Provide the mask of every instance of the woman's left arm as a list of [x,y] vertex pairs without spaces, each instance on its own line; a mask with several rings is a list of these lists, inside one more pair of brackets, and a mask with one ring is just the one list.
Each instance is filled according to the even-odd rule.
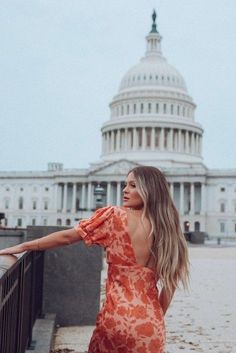
[[159,297],[159,301],[163,312],[165,316],[165,314],[170,304],[174,294],[175,290],[174,288],[171,292],[169,290],[168,292],[164,286],[161,290]]
[[25,242],[18,245],[0,250],[0,255],[21,253],[25,251],[34,250],[45,250],[63,246],[69,245],[80,240],[81,240],[81,238],[75,230],[76,229],[72,228],[70,229],[64,230],[56,232],[54,232],[46,236],[30,241]]

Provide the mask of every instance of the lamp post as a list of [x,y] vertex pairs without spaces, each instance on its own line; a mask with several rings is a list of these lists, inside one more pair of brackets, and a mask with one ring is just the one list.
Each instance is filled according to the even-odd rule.
[[96,209],[103,207],[105,203],[105,198],[106,192],[104,188],[99,184],[95,187],[94,191],[95,201],[95,205]]

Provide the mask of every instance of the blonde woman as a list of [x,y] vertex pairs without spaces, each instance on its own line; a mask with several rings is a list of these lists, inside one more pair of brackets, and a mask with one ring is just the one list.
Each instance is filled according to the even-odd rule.
[[[105,248],[107,252],[108,276],[106,287],[106,299],[97,317],[96,324],[88,349],[88,353],[164,353],[165,333],[164,317],[177,286],[181,283],[186,287],[188,281],[189,269],[188,253],[186,243],[180,228],[178,213],[170,196],[168,184],[164,176],[156,167],[141,166],[133,169],[129,172],[123,192],[123,207],[112,206],[99,209],[90,219],[80,221],[74,228],[53,233],[38,240],[31,241],[0,251],[0,254],[13,254],[28,250],[44,250],[66,245],[82,240],[88,245],[97,244]],[[161,287],[160,294],[157,287],[158,282]]]

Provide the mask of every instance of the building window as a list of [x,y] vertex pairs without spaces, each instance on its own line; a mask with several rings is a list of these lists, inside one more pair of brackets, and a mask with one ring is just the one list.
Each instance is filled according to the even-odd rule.
[[5,221],[5,226],[8,226],[8,219],[6,217],[4,221]]
[[136,104],[133,105],[133,111],[135,115],[136,113]]
[[45,191],[48,192],[49,190],[49,188],[47,187],[45,187]]
[[43,220],[43,225],[46,226],[47,224],[47,219],[45,217]]
[[236,222],[234,225],[234,231],[236,234]]
[[32,226],[35,226],[36,224],[36,219],[34,217],[32,220]]
[[124,115],[124,107],[122,105],[121,110],[121,115]]
[[23,219],[19,218],[17,220],[17,225],[18,227],[22,227],[22,220]]
[[127,115],[129,115],[129,105],[127,105]]
[[220,212],[224,213],[225,211],[225,204],[226,203],[222,202],[220,204]]
[[156,113],[159,113],[159,104],[157,102],[156,107]]
[[66,225],[69,226],[71,225],[71,220],[70,219],[66,219]]
[[23,209],[23,197],[20,197],[18,201],[18,207],[19,209]]
[[145,104],[141,103],[140,110],[141,113],[143,113],[144,109],[144,105]]
[[5,189],[8,193],[10,190],[10,188],[8,187]]
[[61,226],[62,224],[62,220],[59,218],[58,217],[56,224],[58,225],[56,226]]
[[177,109],[177,115],[181,114],[180,113],[180,106],[178,104]]
[[5,209],[9,209],[9,199],[6,199],[5,202]]
[[174,112],[174,107],[172,103],[171,105],[171,113],[173,116]]
[[48,210],[48,201],[44,201],[44,210]]
[[22,187],[21,186],[20,191],[24,191],[24,188]]
[[221,192],[225,192],[225,187],[221,187],[220,190]]
[[36,210],[37,208],[37,201],[33,200],[33,205],[32,206],[33,210]]
[[151,113],[151,103],[148,103],[148,113]]
[[220,222],[220,232],[223,233],[225,232],[225,222]]
[[163,113],[166,114],[167,107],[165,103],[163,106]]

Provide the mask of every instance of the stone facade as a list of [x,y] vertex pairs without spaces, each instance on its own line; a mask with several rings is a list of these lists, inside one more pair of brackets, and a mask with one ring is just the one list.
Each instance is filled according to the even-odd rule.
[[202,149],[203,128],[194,118],[196,106],[189,94],[184,79],[178,71],[168,63],[162,54],[161,47],[161,38],[154,22],[152,29],[146,38],[147,48],[145,55],[138,64],[131,68],[122,79],[119,90],[110,104],[111,114],[110,119],[102,125],[102,156],[99,162],[91,164],[88,169],[64,169],[61,163],[50,163],[47,171],[37,172],[0,172],[0,211],[5,213],[5,225],[12,227],[25,227],[29,225],[45,225],[71,226],[78,220],[89,216],[96,206],[94,191],[98,184],[106,191],[102,201],[104,205],[120,205],[122,201],[122,190],[127,172],[136,165],[153,165],[159,167],[165,174],[169,182],[171,194],[180,213],[183,230],[198,230],[207,232],[211,236],[236,236],[236,170],[210,170],[203,164]]

